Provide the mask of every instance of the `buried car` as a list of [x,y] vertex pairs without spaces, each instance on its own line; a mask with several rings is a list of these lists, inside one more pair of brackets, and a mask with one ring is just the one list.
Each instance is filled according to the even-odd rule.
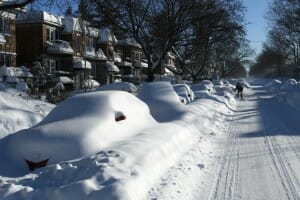
[[112,83],[104,85],[101,86],[97,88],[97,91],[114,90],[126,91],[130,93],[136,93],[138,89],[137,88],[133,83],[127,82],[115,82],[117,83]]
[[142,100],[149,106],[151,114],[158,122],[166,122],[174,120],[186,112],[186,110],[185,106],[180,100],[180,98],[175,91],[170,82],[162,81],[158,82],[152,82],[141,85],[137,96]]
[[194,93],[195,97],[195,98],[199,98],[207,96],[207,94],[209,94],[215,92],[214,90],[214,86],[212,82],[207,80],[204,80],[200,82],[201,83],[191,85],[191,88]]
[[173,86],[173,87],[175,91],[178,95],[184,99],[184,103],[189,103],[193,101],[194,101],[194,93],[191,89],[187,84],[176,84],[174,85]]
[[104,148],[109,147],[113,143],[136,134],[150,125],[157,123],[150,114],[149,107],[142,101],[135,96],[127,92],[119,91],[99,91],[76,95],[62,102],[56,107],[39,123],[34,127],[17,132],[0,140],[0,151],[1,157],[6,157],[6,163],[0,166],[0,171],[8,170],[9,168],[14,167],[18,170],[26,171],[28,167],[32,170],[46,165],[90,155],[99,151]]

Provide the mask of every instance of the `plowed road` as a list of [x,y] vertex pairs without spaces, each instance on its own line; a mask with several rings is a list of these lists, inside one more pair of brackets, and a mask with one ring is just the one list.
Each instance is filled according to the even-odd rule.
[[211,138],[213,145],[213,155],[210,159],[208,155],[203,162],[210,160],[210,163],[204,163],[202,171],[198,173],[193,171],[193,166],[199,165],[201,158],[197,158],[205,155],[202,150],[197,151],[196,146],[190,151],[190,156],[186,155],[181,162],[172,168],[160,184],[149,192],[149,199],[176,199],[180,200],[184,199],[237,200],[235,199],[250,200],[300,200],[300,112],[277,100],[262,87],[254,87],[247,90],[246,100],[238,102],[236,108],[233,113],[225,118],[224,122],[226,130],[222,137]]

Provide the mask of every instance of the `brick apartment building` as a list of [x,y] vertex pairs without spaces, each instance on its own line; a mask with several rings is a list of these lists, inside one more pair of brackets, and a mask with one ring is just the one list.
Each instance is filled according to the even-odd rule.
[[[11,32],[15,32],[10,39],[15,43],[14,47],[9,45],[8,40],[6,45],[2,46],[9,54],[11,63],[18,66],[25,66],[30,67],[38,61],[45,69],[50,78],[56,78],[60,76],[67,76],[73,80],[75,89],[85,88],[88,80],[93,79],[97,81],[101,84],[105,84],[117,81],[128,81],[138,83],[147,79],[147,61],[142,58],[142,49],[140,45],[132,39],[123,39],[118,41],[110,29],[92,27],[86,22],[81,21],[77,18],[56,16],[43,11],[28,11],[17,15],[15,22],[15,27],[11,25]],[[163,76],[166,71],[166,67],[174,67],[174,56],[168,54],[162,67],[163,70],[159,70],[158,75]],[[8,59],[1,58],[7,62]]]

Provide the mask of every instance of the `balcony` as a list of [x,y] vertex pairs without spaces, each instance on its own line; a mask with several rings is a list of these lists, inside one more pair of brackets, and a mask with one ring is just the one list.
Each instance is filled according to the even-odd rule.
[[6,42],[5,36],[1,33],[0,34],[0,44],[5,44]]
[[96,55],[95,48],[89,47],[85,47],[84,50],[84,57],[93,58],[95,59]]
[[85,60],[79,59],[77,59],[73,61],[73,69],[76,70],[91,70],[92,68],[92,66],[90,62]]
[[47,42],[48,45],[47,50],[48,53],[57,54],[72,55],[74,52],[69,43],[65,41],[61,40],[54,40],[56,41]]
[[96,48],[86,47],[84,51],[84,55],[85,57],[97,60],[105,60],[107,59],[101,48],[99,48],[96,52],[95,49]]
[[148,68],[148,64],[147,63],[142,61],[143,62],[137,61],[135,61],[134,66],[134,67],[139,68]]

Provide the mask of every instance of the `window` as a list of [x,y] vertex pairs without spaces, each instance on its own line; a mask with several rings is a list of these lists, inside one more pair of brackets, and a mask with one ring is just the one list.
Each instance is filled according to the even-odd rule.
[[59,39],[58,35],[58,31],[52,28],[47,28],[47,41],[51,41],[58,40]]
[[94,49],[96,45],[95,39],[93,38],[88,38],[87,43],[88,50],[89,49]]
[[9,55],[4,54],[0,54],[0,66],[4,65],[9,66],[10,66],[11,62],[11,56]]
[[75,44],[76,50],[76,52],[80,54],[81,52],[81,41],[82,41],[80,36],[77,35],[76,38],[75,42],[76,46]]
[[3,33],[10,33],[10,22],[9,18],[5,18],[4,17],[0,18],[0,32]]
[[97,77],[97,67],[96,63],[92,63],[92,67],[91,74],[93,77]]
[[142,53],[137,51],[134,51],[134,57],[135,61],[141,62],[139,61],[141,61],[141,57]]
[[46,64],[45,62],[46,66],[46,72],[52,74],[56,71],[56,67],[57,65],[56,60],[50,59],[46,59]]

